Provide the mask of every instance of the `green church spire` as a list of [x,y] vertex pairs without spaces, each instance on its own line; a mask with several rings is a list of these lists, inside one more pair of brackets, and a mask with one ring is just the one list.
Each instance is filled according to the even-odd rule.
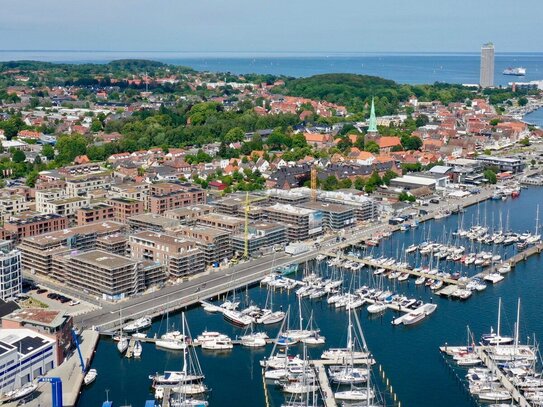
[[368,132],[374,133],[378,133],[377,127],[377,123],[376,119],[374,102],[374,98],[372,97],[370,114]]

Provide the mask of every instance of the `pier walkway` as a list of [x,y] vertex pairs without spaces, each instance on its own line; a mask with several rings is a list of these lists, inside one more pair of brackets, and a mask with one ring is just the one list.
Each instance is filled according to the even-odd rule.
[[[334,393],[330,385],[330,382],[326,373],[326,361],[322,360],[314,360],[309,363],[313,365],[316,371],[320,387],[322,392],[322,396],[325,407],[337,407],[337,403],[334,397]],[[335,360],[333,364],[338,364]]]
[[[509,263],[513,269],[519,262],[525,261],[532,256],[541,254],[543,251],[543,242],[533,245],[522,251],[505,260],[504,259],[504,263]],[[493,265],[488,267],[474,277],[481,278],[496,271],[499,265]]]
[[[374,260],[365,259],[347,255],[341,255],[340,258],[345,259],[351,261],[357,262],[376,269],[381,268],[385,269],[389,271],[394,271],[402,273],[406,273],[410,275],[415,277],[419,277],[423,276],[429,279],[442,281],[447,284],[456,285],[462,287],[468,282],[463,283],[453,279],[437,275],[430,274],[402,267],[395,265],[384,265]],[[325,254],[331,257],[337,257],[329,252],[323,254]]]
[[510,393],[516,403],[517,402],[519,407],[531,407],[531,405],[526,399],[510,381],[503,373],[498,367],[492,358],[486,352],[484,347],[477,347],[475,351],[486,367],[490,369],[491,372],[495,374],[498,378],[503,387]]

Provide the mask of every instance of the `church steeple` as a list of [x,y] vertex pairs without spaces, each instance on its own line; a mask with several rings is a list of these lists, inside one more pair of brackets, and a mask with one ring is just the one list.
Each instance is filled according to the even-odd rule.
[[372,96],[370,115],[369,122],[368,133],[376,133],[378,132],[377,127],[377,123],[376,119],[374,102],[374,98]]

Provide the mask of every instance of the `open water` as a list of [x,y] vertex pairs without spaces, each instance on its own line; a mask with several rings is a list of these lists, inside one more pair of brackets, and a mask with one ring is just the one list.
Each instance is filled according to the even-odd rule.
[[[352,73],[372,75],[394,80],[400,83],[418,84],[439,82],[456,83],[479,83],[480,57],[478,53],[419,53],[384,54],[372,53],[335,54],[260,54],[254,55],[227,53],[219,54],[202,54],[171,52],[153,52],[53,51],[0,51],[0,61],[21,60],[34,60],[73,63],[104,63],[115,59],[134,58],[150,59],[172,64],[188,66],[200,71],[229,72],[238,74],[257,73],[303,77],[326,73]],[[543,53],[497,53],[495,61],[495,84],[506,86],[508,82],[538,80],[543,79]],[[503,76],[502,72],[506,67],[527,67],[527,75],[523,77]]]
[[[454,374],[444,362],[438,348],[446,342],[451,345],[462,345],[466,343],[466,325],[474,332],[476,338],[496,326],[498,298],[503,298],[502,332],[512,334],[515,315],[517,298],[522,298],[520,338],[525,341],[533,334],[539,339],[543,334],[543,319],[541,313],[543,285],[542,258],[535,255],[525,263],[521,263],[499,284],[474,295],[466,302],[444,299],[433,295],[428,288],[415,287],[413,279],[403,283],[386,283],[400,293],[438,303],[437,312],[413,327],[393,326],[389,323],[396,315],[388,310],[382,317],[370,318],[365,309],[359,309],[358,313],[369,347],[388,376],[402,406],[433,407],[457,407],[474,405],[472,399],[463,389]],[[144,400],[152,397],[148,375],[158,371],[181,368],[181,355],[158,350],[151,344],[144,344],[142,360],[129,360],[120,357],[113,342],[106,339],[100,341],[92,366],[100,372],[96,382],[83,391],[78,405],[82,407],[100,406],[109,388],[109,398],[119,405],[143,406]],[[468,208],[463,215],[453,215],[445,219],[428,222],[409,232],[398,232],[374,250],[374,254],[393,256],[412,243],[419,243],[429,237],[434,240],[448,241],[461,222],[465,228],[477,222],[495,227],[508,225],[511,230],[522,232],[535,229],[536,206],[542,202],[543,188],[530,188],[522,191],[521,198],[504,201],[490,201]],[[219,354],[197,350],[207,383],[212,390],[209,400],[212,406],[252,407],[265,405],[261,371],[258,362],[272,350],[268,347],[256,351],[236,346],[231,352]],[[307,318],[311,311],[327,342],[324,346],[309,349],[311,354],[318,357],[325,348],[345,346],[347,314],[329,307],[326,302],[304,299],[302,307]],[[223,320],[221,315],[206,314],[200,307],[186,312],[193,338],[206,329],[220,331],[233,337],[244,333]],[[290,305],[297,313],[297,301],[294,293],[278,292],[274,297],[274,304],[285,309]],[[241,294],[263,306],[266,296],[265,288],[254,287]],[[345,286],[368,283],[368,273],[364,269],[353,277],[352,273],[345,273]],[[166,320],[155,322],[149,334],[160,333],[166,331]],[[283,399],[280,393],[271,388],[271,404],[278,407]],[[489,247],[471,246],[469,242],[462,242],[470,251],[493,250]],[[510,255],[514,248],[496,248],[495,253]],[[459,270],[470,276],[479,270],[471,267]],[[179,325],[180,315],[170,315],[170,322]],[[441,264],[440,269],[457,270],[452,264]],[[277,329],[271,329],[270,336],[274,335]]]

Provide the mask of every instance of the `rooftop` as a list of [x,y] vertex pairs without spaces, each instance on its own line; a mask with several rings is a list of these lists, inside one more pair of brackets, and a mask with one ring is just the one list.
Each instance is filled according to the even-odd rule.
[[64,311],[39,308],[26,308],[13,311],[12,313],[3,317],[4,319],[25,324],[31,324],[50,327],[56,327],[60,325],[64,322],[66,315]]
[[96,266],[102,269],[114,270],[119,268],[126,267],[135,266],[138,262],[129,258],[114,254],[101,250],[92,250],[87,252],[82,253],[71,256],[72,259],[77,260],[81,262]]

